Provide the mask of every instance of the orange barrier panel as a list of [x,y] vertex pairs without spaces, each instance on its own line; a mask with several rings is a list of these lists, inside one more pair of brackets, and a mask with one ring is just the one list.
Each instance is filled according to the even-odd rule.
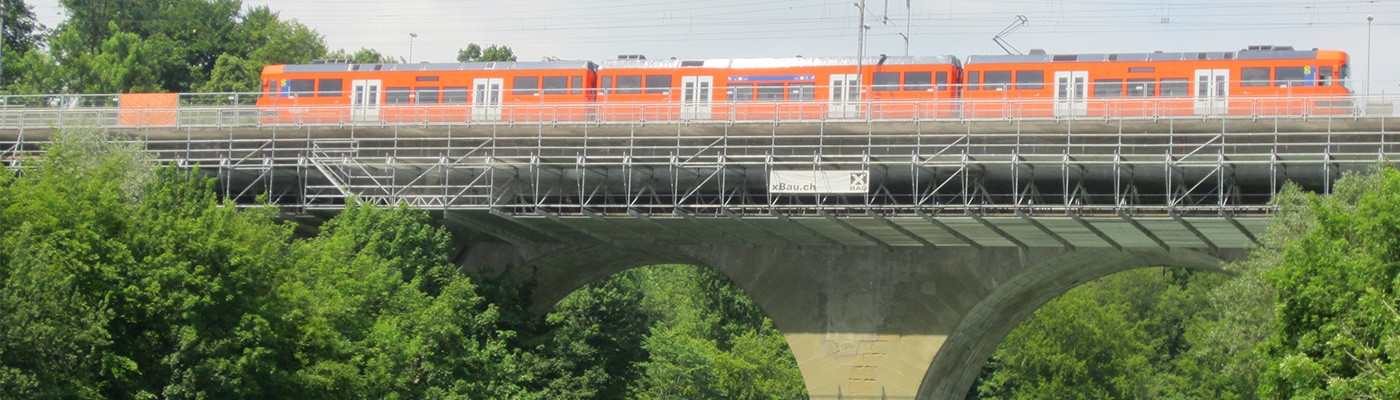
[[119,126],[127,127],[176,126],[176,110],[178,103],[178,94],[172,93],[134,93],[132,94],[121,94],[119,98]]

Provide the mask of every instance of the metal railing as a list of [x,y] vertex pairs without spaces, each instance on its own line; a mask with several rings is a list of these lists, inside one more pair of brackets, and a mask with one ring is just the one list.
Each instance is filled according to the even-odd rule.
[[45,129],[83,124],[114,128],[222,128],[319,125],[358,126],[473,124],[517,124],[564,125],[662,123],[754,123],[850,121],[968,121],[991,120],[1144,120],[1202,118],[1243,118],[1392,117],[1400,114],[1386,96],[1302,96],[1232,97],[1209,101],[1187,97],[1179,98],[1145,97],[1141,98],[1083,99],[1075,102],[1049,99],[936,99],[890,100],[877,98],[846,102],[824,100],[685,103],[678,102],[595,102],[585,103],[511,102],[489,105],[457,104],[352,106],[299,104],[296,98],[280,99],[277,105],[257,106],[258,93],[216,93],[208,94],[178,94],[176,106],[123,106],[118,95],[0,96],[0,129]]

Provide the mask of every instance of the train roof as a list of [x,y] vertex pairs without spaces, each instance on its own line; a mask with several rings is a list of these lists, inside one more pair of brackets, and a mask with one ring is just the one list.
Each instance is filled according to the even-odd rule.
[[1017,63],[1065,62],[1149,61],[1224,60],[1306,59],[1316,59],[1319,55],[1319,49],[1303,50],[1295,50],[1290,46],[1253,46],[1236,52],[1172,52],[1128,53],[1076,54],[1051,54],[1039,53],[1023,55],[985,55],[969,56],[966,64]]
[[[690,60],[674,59],[642,60],[636,59],[622,59],[602,61],[599,69],[618,68],[649,69],[673,69],[697,67],[708,68],[748,69],[794,67],[827,66],[853,66],[857,64],[857,57],[787,57],[783,58],[735,58]],[[863,65],[906,65],[947,64],[960,65],[959,59],[952,56],[875,56],[863,58]]]
[[463,71],[486,70],[545,70],[596,69],[597,65],[590,61],[535,61],[533,62],[467,62],[445,63],[394,63],[374,64],[340,63],[333,62],[310,64],[292,64],[284,66],[283,72],[336,72],[359,71]]

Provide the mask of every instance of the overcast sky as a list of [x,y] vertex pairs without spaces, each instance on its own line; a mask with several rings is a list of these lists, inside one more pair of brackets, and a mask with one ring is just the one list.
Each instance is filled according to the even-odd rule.
[[[244,6],[266,4],[285,18],[294,18],[323,34],[330,47],[351,50],[366,47],[408,58],[411,32],[419,36],[412,40],[413,61],[451,61],[468,42],[509,45],[523,61],[551,57],[600,61],[622,54],[642,54],[650,58],[703,58],[855,55],[857,48],[857,0],[249,0]],[[1052,53],[1113,53],[1162,51],[1228,51],[1259,43],[1342,50],[1352,54],[1354,79],[1367,78],[1367,15],[1375,16],[1371,34],[1375,54],[1372,91],[1400,94],[1400,0],[866,0],[867,54],[903,55],[906,42],[900,34],[909,31],[911,55],[945,55],[1004,54],[991,39],[1022,14],[1030,20],[1027,26],[1009,35],[1006,40],[1024,52],[1037,47]],[[28,0],[43,24],[52,27],[65,18],[56,0]]]

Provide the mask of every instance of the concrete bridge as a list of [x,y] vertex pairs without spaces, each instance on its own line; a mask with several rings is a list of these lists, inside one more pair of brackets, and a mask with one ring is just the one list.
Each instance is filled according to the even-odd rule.
[[531,309],[543,313],[571,291],[626,269],[666,262],[711,266],[729,276],[764,308],[787,338],[813,398],[962,398],[986,359],[1009,331],[1045,302],[1086,281],[1133,268],[1168,266],[1217,270],[1221,261],[1239,258],[1260,239],[1273,209],[1267,202],[1287,181],[1324,193],[1343,172],[1364,170],[1397,154],[1390,116],[875,120],[561,123],[383,124],[259,124],[252,107],[231,106],[213,111],[205,106],[160,126],[120,124],[115,109],[39,110],[40,116],[0,113],[0,161],[20,166],[59,128],[92,125],[141,141],[161,160],[216,175],[225,198],[248,205],[261,193],[296,218],[323,220],[344,207],[346,196],[381,205],[404,203],[431,210],[463,239],[462,265],[482,273],[508,273],[540,282]]

